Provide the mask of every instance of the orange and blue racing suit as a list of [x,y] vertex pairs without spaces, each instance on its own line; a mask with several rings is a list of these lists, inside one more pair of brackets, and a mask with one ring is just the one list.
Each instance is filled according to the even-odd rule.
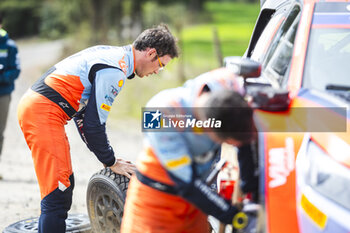
[[116,161],[113,150],[107,138],[105,126],[107,118],[114,100],[123,87],[127,78],[134,77],[135,62],[134,53],[134,48],[130,45],[122,47],[106,46],[101,45],[85,49],[59,62],[38,80],[23,96],[18,106],[18,120],[27,143],[31,151],[36,173],[40,188],[41,196],[41,215],[39,221],[39,232],[61,233],[65,232],[65,220],[72,201],[72,191],[74,187],[74,180],[71,162],[69,144],[64,127],[68,120],[74,119],[81,137],[89,148],[105,166],[112,166]]
[[[213,164],[217,161],[220,144],[215,142],[206,134],[196,130],[160,132],[145,132],[145,147],[137,162],[137,173],[132,178],[128,189],[121,230],[122,233],[160,232],[173,233],[187,232],[196,233],[208,232],[207,215],[211,215],[226,223],[231,223],[233,216],[237,213],[237,209],[220,196],[205,183],[205,179]],[[240,90],[237,80],[232,72],[224,67],[204,74],[196,78],[188,81],[181,87],[162,91],[151,99],[147,104],[147,108],[167,108],[174,107],[179,108],[190,115],[195,102],[203,90],[216,91],[224,89]]]

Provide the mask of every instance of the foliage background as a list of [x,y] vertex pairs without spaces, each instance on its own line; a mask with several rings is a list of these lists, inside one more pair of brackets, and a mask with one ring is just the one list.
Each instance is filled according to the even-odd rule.
[[[39,41],[46,40],[64,39],[65,43],[63,58],[87,47],[98,44],[126,45],[132,42],[140,32],[147,28],[154,26],[162,22],[168,24],[173,34],[177,37],[181,53],[179,58],[172,61],[160,75],[152,76],[140,80],[136,78],[127,82],[123,90],[117,98],[111,113],[112,117],[134,117],[139,118],[141,114],[141,109],[152,96],[163,89],[181,85],[188,79],[193,78],[200,74],[221,66],[222,58],[228,56],[242,56],[248,44],[260,8],[259,1],[253,0],[218,0],[214,1],[200,0],[179,0],[175,1],[167,0],[64,0],[1,0],[0,5],[0,10],[4,15],[3,26],[13,39],[31,38]],[[40,54],[44,60],[45,55]]]

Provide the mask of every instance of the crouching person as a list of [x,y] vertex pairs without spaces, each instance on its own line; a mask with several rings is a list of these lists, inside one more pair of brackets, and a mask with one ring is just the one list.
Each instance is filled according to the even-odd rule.
[[[184,128],[173,130],[163,130],[144,133],[145,144],[144,151],[138,159],[136,176],[132,177],[128,190],[121,230],[122,233],[155,232],[162,232],[166,233],[179,232],[203,233],[208,231],[207,215],[213,216],[224,223],[231,225],[233,218],[241,211],[210,189],[204,181],[212,165],[218,159],[220,147],[223,142],[233,145],[239,148],[248,145],[255,137],[255,129],[253,121],[253,112],[244,99],[234,74],[225,68],[221,68],[201,75],[196,78],[185,83],[184,86],[163,91],[152,98],[147,105],[147,107],[166,109],[171,108],[176,108],[176,112],[181,112],[185,115],[193,115],[199,121],[205,121],[209,119],[220,119],[221,127],[216,130],[204,130],[197,127]],[[156,111],[153,121],[158,117]]]

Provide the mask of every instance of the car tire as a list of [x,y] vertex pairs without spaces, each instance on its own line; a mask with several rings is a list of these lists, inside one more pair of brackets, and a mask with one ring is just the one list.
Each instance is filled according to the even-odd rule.
[[[66,233],[91,233],[91,228],[88,216],[84,214],[69,214],[67,219],[66,220]],[[3,233],[37,233],[38,231],[38,225],[39,217],[32,217],[34,218],[30,218],[23,220],[19,221],[10,225],[4,229]]]
[[90,179],[87,190],[87,204],[88,212],[92,228],[94,232],[119,233],[120,229],[127,189],[129,184],[129,179],[125,176],[114,173],[110,168],[105,168],[98,173],[94,174]]

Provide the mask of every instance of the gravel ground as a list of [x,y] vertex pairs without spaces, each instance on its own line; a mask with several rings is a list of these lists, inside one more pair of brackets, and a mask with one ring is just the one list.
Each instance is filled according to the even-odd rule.
[[[40,197],[39,190],[31,157],[30,151],[26,144],[22,133],[17,122],[17,116],[16,112],[18,102],[22,95],[41,74],[49,67],[55,63],[60,56],[63,45],[63,41],[42,42],[29,41],[19,41],[18,44],[22,71],[20,76],[16,82],[16,88],[12,95],[12,99],[5,133],[5,138],[0,163],[0,174],[3,178],[0,182],[0,232],[9,225],[13,223],[27,218],[40,216]],[[66,129],[71,148],[72,163],[76,182],[73,197],[73,203],[70,213],[80,213],[87,214],[85,199],[87,185],[90,177],[102,168],[101,164],[96,158],[86,147],[80,138],[73,122],[69,122]],[[121,157],[134,162],[142,147],[142,136],[140,126],[138,122],[130,121],[113,121],[109,119],[107,128],[108,130],[107,134],[112,145]]]

